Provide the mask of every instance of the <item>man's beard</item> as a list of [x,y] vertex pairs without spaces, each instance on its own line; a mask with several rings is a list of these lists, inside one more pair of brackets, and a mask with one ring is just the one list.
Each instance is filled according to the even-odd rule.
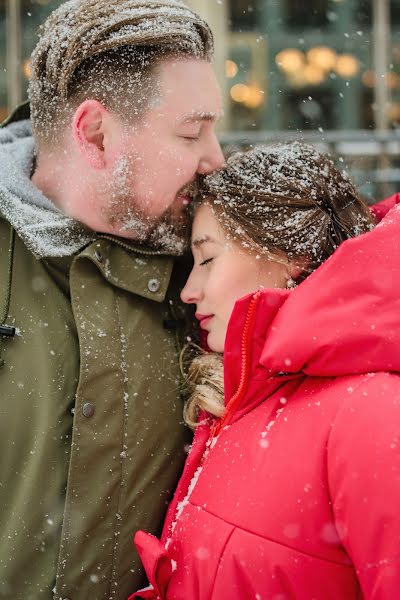
[[189,245],[191,226],[191,221],[189,210],[185,210],[177,214],[173,207],[169,207],[161,216],[156,218],[147,216],[130,206],[125,205],[125,211],[122,206],[119,215],[114,212],[110,219],[111,226],[117,226],[120,231],[126,233],[128,238],[137,240],[153,249],[159,250],[163,250],[175,255],[182,255]]
[[[107,195],[109,201],[103,216],[107,222],[116,233],[145,245],[153,249],[166,251],[174,255],[182,255],[189,246],[191,227],[191,218],[189,210],[182,207],[181,200],[177,203],[172,205],[158,217],[147,216],[144,211],[134,206],[129,185],[127,184],[130,173],[129,161],[124,157],[117,165],[112,182],[108,184]],[[192,184],[188,184],[177,197],[185,194]]]
[[153,249],[166,251],[174,255],[182,255],[189,246],[191,227],[191,218],[189,210],[180,208],[179,213],[174,205],[170,206],[160,217],[153,217],[146,215],[138,209],[132,206],[132,200],[121,197],[117,200],[114,194],[114,200],[104,215],[108,223],[116,232],[120,232],[123,236],[137,241]]

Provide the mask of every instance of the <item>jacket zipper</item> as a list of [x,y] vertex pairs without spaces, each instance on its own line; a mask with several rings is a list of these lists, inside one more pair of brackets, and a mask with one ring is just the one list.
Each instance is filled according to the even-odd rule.
[[210,439],[214,438],[218,435],[222,428],[228,424],[237,406],[245,394],[247,389],[250,367],[250,346],[255,320],[257,306],[261,296],[261,292],[256,292],[253,296],[249,305],[242,334],[241,347],[241,373],[239,385],[237,391],[226,404],[226,410],[224,416],[214,422],[211,428]]
[[175,257],[175,255],[170,255],[162,251],[150,250],[145,250],[141,248],[136,247],[123,242],[113,237],[106,235],[97,235],[98,238],[107,240],[112,242],[122,247],[127,250],[141,254],[145,255],[154,256],[170,256]]

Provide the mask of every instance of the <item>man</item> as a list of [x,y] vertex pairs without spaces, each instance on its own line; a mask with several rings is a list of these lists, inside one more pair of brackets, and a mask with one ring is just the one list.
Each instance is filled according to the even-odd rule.
[[49,16],[32,57],[32,77],[29,90],[33,138],[29,121],[16,114],[0,132],[0,397],[0,507],[0,597],[8,599],[123,599],[143,581],[132,546],[132,535],[139,527],[157,533],[184,461],[185,431],[182,422],[178,359],[180,318],[177,312],[179,261],[187,231],[188,188],[198,174],[209,173],[224,162],[213,128],[221,110],[221,100],[211,65],[212,35],[206,23],[177,0],[69,0]]

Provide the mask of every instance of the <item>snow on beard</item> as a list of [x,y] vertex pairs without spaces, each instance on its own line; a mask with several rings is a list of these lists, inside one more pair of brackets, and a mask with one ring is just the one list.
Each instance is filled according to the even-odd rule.
[[[139,206],[132,192],[132,183],[135,177],[140,177],[140,173],[135,172],[133,165],[134,157],[125,154],[117,160],[111,179],[105,185],[103,193],[108,200],[102,211],[106,222],[116,230],[130,234],[128,237],[155,249],[164,250],[174,255],[182,255],[189,246],[191,226],[191,219],[190,212],[187,208],[182,210],[181,204],[176,201],[159,216],[147,215],[144,209]],[[177,195],[188,195],[192,184],[187,183]]]

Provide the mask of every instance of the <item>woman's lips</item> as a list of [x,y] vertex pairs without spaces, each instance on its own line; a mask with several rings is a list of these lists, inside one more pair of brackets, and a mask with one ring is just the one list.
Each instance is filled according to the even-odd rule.
[[199,321],[200,327],[204,329],[206,324],[212,319],[214,315],[204,315],[197,313],[196,312],[195,316]]

